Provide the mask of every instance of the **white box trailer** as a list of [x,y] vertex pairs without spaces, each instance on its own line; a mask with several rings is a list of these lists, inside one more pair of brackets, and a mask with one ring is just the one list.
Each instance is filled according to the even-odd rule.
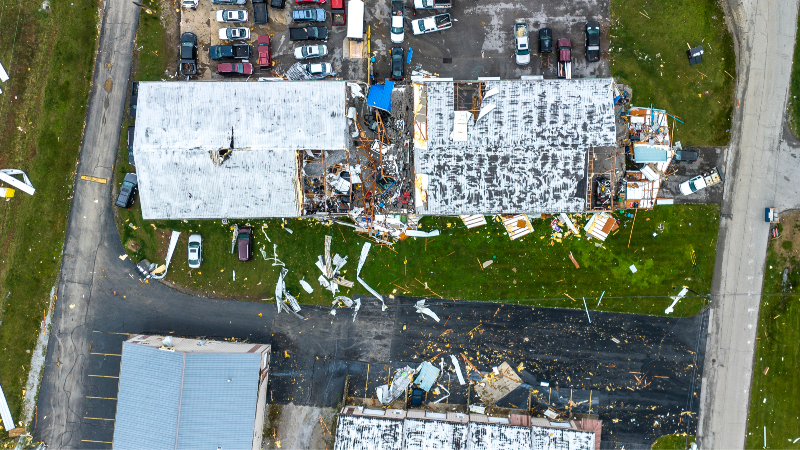
[[353,40],[361,40],[364,36],[364,14],[365,8],[363,0],[348,0],[347,23],[347,38]]

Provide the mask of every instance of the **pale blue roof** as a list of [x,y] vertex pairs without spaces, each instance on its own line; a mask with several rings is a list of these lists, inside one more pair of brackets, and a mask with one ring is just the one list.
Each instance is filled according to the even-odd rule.
[[438,377],[440,370],[427,361],[424,361],[421,365],[419,372],[413,384],[418,384],[420,388],[426,392],[430,390]]
[[667,162],[667,152],[665,149],[647,145],[634,145],[634,160],[638,163],[648,163]]
[[127,342],[123,344],[113,445],[116,450],[204,449],[247,450],[252,449],[261,355],[257,353],[224,354],[206,353],[182,353]]

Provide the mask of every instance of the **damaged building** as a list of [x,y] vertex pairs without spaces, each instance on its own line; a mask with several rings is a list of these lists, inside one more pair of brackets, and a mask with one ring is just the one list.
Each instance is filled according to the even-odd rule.
[[426,215],[444,215],[579,212],[587,210],[587,167],[590,148],[616,145],[612,84],[612,79],[582,79],[578,80],[495,81],[473,82],[431,81],[414,84],[414,144],[416,213]]
[[411,449],[442,450],[542,450],[551,449],[574,450],[596,450],[600,448],[601,421],[592,419],[571,420],[564,422],[552,422],[547,419],[514,414],[504,418],[475,413],[437,412],[418,410],[382,409],[371,409],[360,406],[345,406],[338,417],[334,450]]

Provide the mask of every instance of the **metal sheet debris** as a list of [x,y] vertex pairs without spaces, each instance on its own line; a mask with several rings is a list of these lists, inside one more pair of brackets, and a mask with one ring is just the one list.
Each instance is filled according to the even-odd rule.
[[380,402],[384,405],[389,405],[403,394],[411,383],[415,372],[413,368],[407,366],[398,370],[397,370],[393,379],[391,385],[382,385],[377,388],[377,396]]
[[167,252],[166,261],[163,273],[159,275],[152,275],[152,279],[162,279],[166,276],[168,268],[180,235],[182,233],[173,230],[171,236],[168,250]]
[[438,378],[441,371],[428,361],[424,361],[416,370],[417,376],[413,383],[417,385],[423,390],[427,392],[430,390]]
[[673,300],[672,304],[668,307],[666,308],[665,313],[665,314],[669,314],[673,312],[676,305],[681,299],[685,297],[689,290],[686,286],[682,289],[677,296],[671,297]]
[[466,384],[461,371],[460,366],[456,357],[456,356],[451,354],[450,356],[451,360],[456,372],[460,385],[462,385]]
[[437,323],[440,322],[440,318],[430,309],[426,306],[424,298],[416,302],[415,306],[417,313],[423,314],[428,316],[434,319]]
[[[2,169],[0,172],[0,181],[7,183],[19,190],[33,196],[36,191],[26,173],[21,170],[15,169]],[[22,175],[22,181],[12,176],[13,175]]]

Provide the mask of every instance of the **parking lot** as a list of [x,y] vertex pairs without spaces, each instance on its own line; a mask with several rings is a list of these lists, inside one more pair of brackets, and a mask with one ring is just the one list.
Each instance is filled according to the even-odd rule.
[[668,171],[669,175],[664,182],[659,193],[659,198],[673,198],[676,203],[721,203],[723,195],[724,183],[705,188],[688,196],[684,195],[680,192],[679,185],[685,181],[717,166],[724,174],[727,153],[725,147],[694,147],[686,149],[698,152],[698,161],[690,162],[673,162]]
[[[505,0],[455,0],[451,9],[415,11],[411,1],[406,1],[405,38],[403,44],[393,44],[389,37],[390,0],[366,4],[365,21],[371,32],[369,45],[374,61],[373,69],[379,79],[389,74],[389,53],[393,46],[402,46],[407,56],[410,47],[414,49],[411,63],[406,65],[406,78],[415,70],[423,70],[439,76],[471,81],[480,77],[496,77],[511,79],[540,74],[546,78],[556,78],[556,54],[543,58],[538,53],[537,31],[545,26],[553,30],[553,39],[568,38],[572,41],[573,78],[610,76],[608,56],[608,1],[563,3],[550,0],[541,4],[522,4]],[[296,61],[292,52],[299,45],[317,43],[313,41],[292,42],[288,36],[288,28],[291,23],[291,11],[299,7],[308,8],[317,6],[298,5],[289,0],[284,10],[269,9],[269,22],[264,25],[255,25],[252,19],[252,4],[233,6],[212,5],[209,0],[201,0],[197,10],[181,9],[181,33],[189,31],[197,35],[199,44],[198,72],[197,79],[207,80],[221,78],[216,72],[217,61],[209,61],[208,50],[211,45],[220,45],[217,32],[220,27],[236,25],[216,23],[215,11],[221,9],[245,9],[249,14],[248,22],[241,24],[251,30],[250,42],[254,49],[259,35],[270,34],[274,65],[272,73],[256,71],[255,76],[283,75]],[[320,5],[328,14],[326,25],[329,32],[328,46],[329,55],[313,62],[331,62],[338,78],[367,81],[367,47],[365,43],[364,58],[357,59],[345,58],[347,26],[330,26],[330,3]],[[450,13],[453,20],[452,29],[416,36],[412,34],[410,21],[438,13]],[[515,64],[513,26],[517,22],[528,23],[532,56],[529,64],[522,66]],[[592,19],[601,23],[601,58],[600,62],[588,63],[585,58],[584,24]]]

